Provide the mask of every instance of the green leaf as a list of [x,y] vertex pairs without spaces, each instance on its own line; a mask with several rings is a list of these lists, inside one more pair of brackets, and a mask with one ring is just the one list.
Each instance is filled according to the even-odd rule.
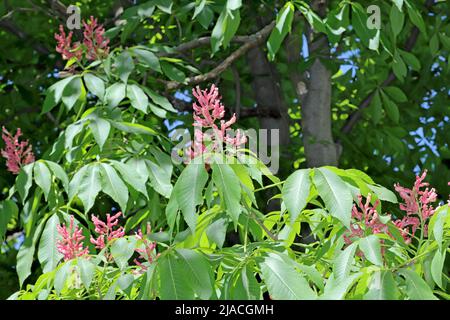
[[436,252],[432,260],[431,265],[431,274],[433,279],[438,286],[444,290],[446,289],[443,285],[442,278],[443,272],[443,268],[446,256],[446,252],[441,252],[440,250],[436,250]]
[[75,78],[75,76],[71,76],[69,77],[64,79],[57,82],[50,87],[47,91],[46,97],[44,101],[42,113],[41,114],[51,111],[60,101],[64,90],[66,86],[71,80]]
[[406,281],[406,286],[408,297],[413,300],[437,300],[428,284],[415,272],[405,268],[403,268],[398,271],[405,277]]
[[58,296],[64,288],[66,283],[67,278],[71,273],[71,268],[74,260],[70,260],[60,265],[56,271],[54,281],[54,286],[55,292],[56,292]]
[[194,294],[192,287],[189,283],[189,277],[186,276],[186,271],[185,266],[178,261],[175,256],[171,254],[163,255],[159,260],[158,265],[158,269],[160,277],[160,281],[161,285],[160,290],[160,298],[163,300],[189,300],[194,298]]
[[148,50],[138,49],[133,49],[133,53],[141,63],[148,66],[155,71],[162,73],[162,72],[159,60],[157,56],[152,52]]
[[171,175],[169,174],[158,165],[151,161],[147,159],[146,163],[149,170],[148,172],[151,185],[156,191],[168,199],[170,197],[173,188],[171,182]]
[[226,6],[227,10],[231,11],[239,9],[242,5],[242,0],[227,0]]
[[16,188],[19,194],[22,199],[22,203],[24,203],[28,195],[30,187],[32,186],[32,182],[33,172],[34,163],[31,163],[21,168],[21,170],[16,180]]
[[167,98],[162,96],[158,94],[152,90],[146,87],[145,86],[144,91],[147,93],[154,103],[160,106],[166,110],[173,112],[177,112]]
[[399,123],[400,114],[397,105],[391,100],[390,100],[388,96],[382,92],[381,96],[382,96],[384,106],[385,112],[386,110],[387,115],[393,122],[398,123]]
[[208,261],[199,253],[193,250],[189,249],[177,249],[176,251],[180,259],[181,264],[184,265],[185,272],[189,273],[190,277],[190,284],[194,292],[198,295],[200,299],[206,300],[210,299],[213,292],[214,286],[214,282],[211,267]]
[[393,32],[395,38],[398,34],[402,31],[404,23],[404,14],[399,9],[396,5],[392,5],[390,13],[390,19],[392,34]]
[[403,50],[399,50],[403,59],[412,69],[416,71],[420,71],[421,70],[421,66],[420,62],[416,57],[416,56],[409,52]]
[[50,169],[55,177],[56,177],[61,181],[66,193],[68,193],[69,187],[69,179],[66,173],[62,167],[58,164],[54,162],[46,160],[45,162],[46,164]]
[[344,278],[335,278],[333,273],[328,279],[324,289],[324,294],[319,298],[322,300],[337,300],[344,299],[348,291],[353,284],[357,278],[359,278],[361,274],[357,273]]
[[45,222],[45,219],[42,219],[38,226],[33,230],[31,234],[26,235],[24,243],[21,246],[17,254],[17,261],[16,268],[19,279],[20,286],[22,286],[24,281],[26,280],[31,273],[31,268],[35,251],[35,248]]
[[128,78],[134,68],[134,63],[132,58],[129,52],[128,51],[124,51],[116,58],[115,63],[119,77],[124,83],[127,83]]
[[371,33],[376,34],[368,29],[367,25],[368,17],[365,10],[363,8],[359,3],[352,3],[352,12],[351,16],[352,18],[351,23],[357,35],[365,46],[369,46],[369,41],[372,37]]
[[126,88],[125,84],[121,83],[115,83],[106,89],[105,98],[105,100],[109,107],[113,108],[114,107],[118,106],[121,101],[125,98],[125,88]]
[[372,185],[368,184],[367,185],[372,192],[377,196],[379,200],[383,201],[387,201],[393,203],[398,203],[398,201],[396,195],[390,190],[384,187],[376,185]]
[[382,108],[381,99],[379,92],[379,90],[376,90],[372,99],[370,107],[371,115],[372,118],[374,123],[377,124],[379,123],[383,116]]
[[282,43],[284,39],[291,30],[294,13],[294,7],[291,2],[287,2],[282,9],[277,15],[275,28],[272,31],[267,42],[268,53],[270,60],[273,60]]
[[125,132],[138,134],[151,135],[157,135],[157,132],[151,128],[145,126],[140,124],[127,122],[112,122],[111,124],[116,128],[120,130]]
[[113,166],[120,174],[126,183],[130,185],[137,191],[141,192],[148,200],[148,196],[146,186],[147,177],[143,176],[134,168],[131,165],[113,160],[109,160]]
[[383,261],[381,253],[381,248],[379,238],[375,235],[370,235],[368,236],[363,238],[359,240],[359,246],[365,257],[372,263],[376,265],[381,266],[383,265]]
[[105,85],[103,80],[91,73],[86,73],[84,76],[84,81],[88,90],[102,101],[103,101],[105,93]]
[[73,201],[71,200],[77,195],[79,188],[80,190],[80,185],[82,180],[88,171],[89,165],[85,165],[87,166],[84,166],[80,169],[73,175],[72,179],[69,184],[69,191],[68,193],[69,197],[69,201]]
[[196,206],[203,204],[202,192],[208,179],[208,175],[203,164],[190,163],[182,172],[175,185],[171,196],[176,200],[185,220],[192,232],[196,231],[195,230],[197,219]]
[[336,174],[325,168],[314,169],[314,183],[320,196],[324,202],[331,215],[335,217],[339,220],[348,228],[350,227],[351,211],[353,202],[353,198],[350,190],[347,186]]
[[177,82],[183,83],[185,80],[186,76],[184,72],[177,68],[172,64],[168,62],[164,61],[161,61],[161,67],[164,74],[170,79]]
[[16,204],[11,200],[5,200],[0,202],[0,240],[3,244],[5,234],[7,230],[7,226],[11,219],[17,217],[18,215],[18,208]]
[[364,295],[364,299],[371,300],[398,300],[399,292],[397,285],[394,279],[391,271],[383,270],[379,271],[376,271],[372,276],[370,285],[368,287],[368,292]]
[[261,300],[261,286],[256,279],[254,274],[250,266],[244,265],[233,283],[230,283],[230,297],[226,299],[235,300]]
[[437,55],[439,51],[439,42],[438,35],[436,34],[434,34],[431,38],[430,40],[429,47],[430,52],[433,57]]
[[128,261],[132,256],[134,253],[135,247],[135,243],[134,241],[130,241],[130,239],[124,238],[121,238],[114,240],[111,246],[111,255],[113,256],[114,260],[121,270],[128,266]]
[[[272,298],[276,300],[309,300],[316,299],[316,295],[307,282],[300,273],[296,272],[292,266],[288,264],[280,257],[274,253],[268,253],[264,260],[260,266],[262,277]],[[286,259],[290,259],[287,256]]]
[[383,88],[383,92],[384,91],[393,99],[397,102],[402,103],[402,102],[406,102],[408,101],[407,97],[401,89],[397,87],[389,86],[391,87],[387,87]]
[[219,248],[222,248],[223,244],[225,240],[228,224],[227,220],[223,218],[217,220],[212,223],[207,227],[206,232],[208,239],[216,243]]
[[213,20],[214,16],[214,12],[207,6],[205,6],[203,10],[199,13],[197,17],[197,21],[201,24],[204,29],[208,29],[209,27],[209,26]]
[[39,243],[38,256],[39,261],[41,264],[43,273],[46,273],[55,269],[58,263],[63,256],[57,249],[57,242],[59,238],[57,227],[60,222],[57,215],[53,214],[47,221],[44,229]]
[[84,176],[80,179],[79,184],[79,189],[78,196],[80,199],[82,201],[85,213],[89,212],[93,205],[98,194],[102,189],[100,170],[99,164],[93,164],[88,166],[87,170]]
[[348,277],[353,263],[355,254],[358,244],[356,241],[342,251],[336,254],[333,264],[333,273],[335,276],[336,280],[344,279]]
[[95,274],[96,266],[91,260],[86,258],[80,257],[77,261],[79,269],[80,269],[80,277],[83,284],[88,291],[89,289]]
[[406,66],[398,52],[396,52],[394,58],[392,66],[394,74],[399,80],[403,82],[403,80],[407,73],[407,69]]
[[109,135],[111,127],[110,123],[106,120],[98,117],[95,118],[90,120],[89,124],[89,128],[90,128],[95,140],[99,146],[100,150],[102,150],[105,143]]
[[125,184],[116,172],[115,169],[108,164],[104,163],[101,163],[101,168],[100,172],[101,180],[101,190],[112,198],[116,202],[117,202],[122,210],[122,213],[126,211],[127,204],[129,196],[128,189]]
[[305,207],[307,202],[308,197],[310,192],[311,184],[309,176],[310,172],[310,169],[303,169],[296,171],[287,178],[283,186],[282,192],[282,196],[287,208],[290,213],[290,218],[291,224],[294,224],[298,216]]
[[[241,188],[238,177],[236,175],[229,165],[225,163],[221,164],[212,163],[212,177],[213,181],[217,188],[220,195],[224,202],[227,212],[232,220],[236,227],[241,211],[241,206],[240,202],[241,194]],[[230,186],[234,186],[231,189]]]
[[140,87],[134,84],[130,84],[132,85],[128,85],[126,90],[127,92],[127,96],[130,100],[132,106],[137,109],[142,111],[147,114],[147,107],[149,103],[147,95],[144,92]]
[[77,76],[72,79],[65,87],[63,91],[62,100],[63,102],[66,106],[68,110],[71,110],[72,108],[80,97],[82,92],[84,89],[82,82],[80,77]]
[[419,11],[415,8],[412,7],[409,2],[406,2],[407,6],[408,15],[409,15],[411,21],[414,25],[418,27],[422,34],[427,38],[427,32],[424,20],[423,20],[422,16]]
[[43,161],[36,161],[34,167],[34,178],[37,185],[43,190],[45,197],[45,199],[47,199],[51,186],[51,175],[50,171]]
[[241,21],[240,14],[239,10],[236,10],[232,12],[228,12],[227,11],[225,25],[226,23],[225,31],[224,31],[222,44],[224,48],[227,48],[231,40],[235,34],[239,27],[240,21]]

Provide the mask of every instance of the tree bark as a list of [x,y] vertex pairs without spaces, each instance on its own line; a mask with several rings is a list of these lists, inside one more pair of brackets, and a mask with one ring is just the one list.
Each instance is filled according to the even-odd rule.
[[[317,167],[327,165],[332,165],[337,166],[339,155],[338,148],[334,141],[332,133],[331,106],[331,73],[320,60],[319,56],[325,58],[329,58],[330,52],[326,37],[317,40],[314,44],[315,50],[309,54],[315,60],[307,72],[308,77],[304,77],[294,66],[300,62],[301,38],[301,34],[297,24],[294,28],[294,30],[289,36],[285,44],[288,62],[291,66],[291,71],[290,78],[298,97],[301,107],[301,120],[302,136],[305,152],[306,162],[308,167]],[[326,10],[325,1],[315,1],[314,5],[318,11],[319,15],[324,16]],[[312,32],[309,26],[306,32],[308,41],[308,47],[311,51]]]

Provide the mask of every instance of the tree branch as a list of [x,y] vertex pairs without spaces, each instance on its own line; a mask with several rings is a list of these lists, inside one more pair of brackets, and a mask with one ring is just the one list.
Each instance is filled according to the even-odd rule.
[[[362,116],[363,110],[367,108],[370,104],[374,96],[376,89],[366,96],[359,105],[357,110],[351,114],[344,125],[341,129],[341,133],[346,134],[350,133],[351,131]],[[414,26],[409,37],[406,42],[404,48],[405,51],[410,52],[413,48],[417,41],[420,32],[418,28]],[[381,85],[381,88],[385,87],[389,85],[396,79],[395,75],[392,71]],[[425,7],[429,10],[434,3],[434,0],[427,0]],[[340,142],[338,139],[338,143]]]
[[[216,67],[212,70],[204,74],[199,75],[192,77],[186,79],[184,83],[182,83],[175,81],[170,81],[166,82],[166,90],[173,90],[177,89],[183,85],[193,86],[202,82],[210,80],[215,78],[228,68],[231,64],[243,55],[249,50],[257,46],[263,42],[273,29],[275,25],[275,21],[272,22],[259,31],[252,35],[247,37],[248,41],[244,43],[241,47],[236,50]],[[192,48],[193,44],[191,44],[188,46]],[[202,43],[203,40],[199,42]]]

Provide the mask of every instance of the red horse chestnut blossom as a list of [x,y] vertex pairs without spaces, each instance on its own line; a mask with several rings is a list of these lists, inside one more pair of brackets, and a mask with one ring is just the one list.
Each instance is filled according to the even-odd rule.
[[72,58],[72,57],[76,57],[77,60],[81,60],[82,52],[79,41],[72,44],[72,39],[73,33],[71,30],[67,36],[66,35],[63,25],[60,25],[59,28],[60,34],[55,34],[54,36],[57,41],[56,51],[62,55],[63,60],[68,60]]
[[[193,94],[199,103],[194,102],[193,105],[194,112],[193,116],[194,120],[193,126],[197,128],[194,131],[194,141],[192,149],[187,152],[191,159],[206,152],[217,152],[222,150],[223,144],[227,146],[236,147],[246,143],[247,139],[245,135],[238,129],[235,137],[229,136],[230,126],[236,122],[236,116],[234,113],[230,120],[226,121],[222,119],[225,114],[225,109],[221,101],[218,88],[213,84],[209,90],[201,90],[198,86],[193,90]],[[208,129],[213,132],[203,132],[202,129]],[[206,141],[210,141],[208,145],[205,144]]]
[[83,34],[84,38],[83,44],[85,45],[87,50],[86,55],[87,60],[96,60],[99,58],[103,58],[107,56],[109,52],[109,39],[104,36],[105,30],[103,26],[98,24],[97,20],[92,15],[88,22],[83,21],[84,30]]
[[84,52],[87,60],[91,61],[106,57],[109,52],[109,39],[105,37],[105,28],[100,24],[99,26],[97,19],[91,16],[87,22],[83,20],[83,24],[84,28],[83,33],[83,40],[81,44],[79,41],[72,43],[73,32],[71,31],[66,35],[63,25],[58,26],[60,33],[53,35],[57,41],[56,51],[62,55],[63,60],[69,60],[74,57],[79,61],[81,61]]
[[84,248],[82,241],[86,238],[82,234],[82,230],[76,226],[74,228],[74,218],[71,214],[69,228],[66,227],[66,225],[57,226],[57,230],[60,235],[63,239],[57,241],[57,250],[64,256],[64,260],[67,261],[79,257],[83,256],[88,254],[88,248]]
[[[152,263],[161,255],[154,252],[158,244],[149,240],[144,236],[140,228],[136,234],[136,238],[143,241],[143,248],[136,248],[135,251],[139,253],[139,257],[133,261],[140,267],[142,271],[146,271],[147,267],[139,259]],[[151,233],[151,227],[150,223],[147,223],[147,228],[146,232],[147,236]]]
[[19,139],[22,135],[21,129],[19,128],[14,136],[10,133],[3,126],[3,132],[2,137],[6,145],[5,149],[2,149],[1,152],[2,156],[7,160],[7,166],[8,170],[14,174],[18,174],[22,166],[26,165],[35,161],[35,157],[32,151],[32,147],[27,140],[25,141],[19,142]]
[[90,240],[92,244],[94,244],[96,248],[101,249],[105,247],[107,243],[114,239],[121,238],[123,237],[125,233],[123,227],[119,227],[116,231],[114,228],[118,223],[118,217],[122,216],[122,212],[118,212],[116,215],[112,216],[109,214],[107,214],[107,219],[106,223],[102,221],[97,217],[93,215],[92,220],[95,226],[95,232],[99,235],[96,240],[92,235]]
[[350,225],[350,233],[348,230],[344,235],[344,240],[346,244],[350,244],[357,238],[363,238],[365,235],[365,231],[369,230],[371,234],[375,234],[384,233],[389,234],[387,225],[381,222],[378,213],[376,209],[380,202],[377,200],[373,206],[370,205],[371,199],[371,194],[369,193],[366,198],[365,204],[363,204],[361,195],[358,195],[359,202],[357,207],[355,204],[352,209],[352,217],[355,222]]
[[[428,227],[426,224],[427,220],[434,214],[435,210],[431,204],[437,200],[437,195],[434,188],[428,189],[429,184],[422,181],[426,178],[427,170],[425,170],[421,176],[416,176],[416,179],[412,189],[403,187],[398,184],[394,185],[395,189],[404,201],[404,203],[400,205],[400,209],[406,212],[406,216],[394,222],[396,226],[400,229],[403,237],[406,243],[411,243],[412,237],[422,222],[424,230],[423,231],[425,236],[427,236],[427,231]],[[426,187],[423,191],[420,189]]]

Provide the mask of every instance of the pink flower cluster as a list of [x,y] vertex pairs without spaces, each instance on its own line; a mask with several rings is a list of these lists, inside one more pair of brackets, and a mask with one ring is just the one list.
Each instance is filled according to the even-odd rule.
[[[143,248],[136,248],[135,251],[139,253],[139,257],[136,259],[134,259],[135,264],[139,266],[142,271],[147,271],[147,266],[143,265],[143,261],[139,261],[139,259],[153,263],[160,255],[159,253],[155,255],[155,250],[158,244],[149,240],[144,236],[140,228],[136,234],[136,238],[143,241]],[[150,223],[147,223],[147,227],[146,231],[147,237],[151,232],[151,227]]]
[[[194,131],[194,142],[191,150],[188,151],[188,155],[191,159],[206,152],[217,152],[222,150],[224,144],[227,146],[237,147],[246,143],[247,139],[245,135],[240,130],[236,130],[236,137],[229,136],[230,126],[236,122],[236,116],[234,113],[230,120],[226,121],[222,119],[225,114],[225,109],[221,101],[218,88],[213,84],[209,90],[201,90],[198,86],[193,90],[193,94],[199,103],[193,103],[194,112],[193,117],[194,121],[193,126],[196,127]],[[208,130],[204,133],[202,129]],[[220,121],[218,126],[217,121]]]
[[124,228],[121,226],[114,231],[114,227],[118,224],[118,219],[122,214],[122,212],[118,212],[116,215],[112,216],[109,214],[107,214],[107,219],[106,223],[102,221],[97,217],[93,215],[92,220],[95,226],[95,232],[99,235],[96,240],[92,235],[90,240],[92,244],[94,244],[96,248],[101,249],[105,247],[107,242],[109,242],[114,239],[122,238],[125,235]]
[[107,56],[109,52],[109,39],[104,36],[105,30],[103,25],[98,25],[97,19],[92,16],[88,22],[83,21],[84,30],[83,34],[84,36],[84,40],[83,42],[87,49],[86,56],[87,59],[93,61]]
[[105,30],[102,25],[98,25],[97,19],[91,16],[87,23],[83,20],[84,29],[83,34],[84,37],[82,46],[80,42],[74,42],[72,45],[72,39],[73,33],[71,30],[67,36],[62,25],[59,26],[60,33],[54,35],[57,42],[56,51],[61,54],[64,60],[68,60],[74,57],[79,61],[82,59],[83,53],[83,46],[86,52],[86,60],[93,61],[108,55],[109,51],[109,39],[104,36]]
[[19,139],[22,135],[21,129],[19,128],[14,136],[10,133],[3,126],[3,132],[2,137],[6,145],[5,149],[2,149],[1,152],[2,156],[7,160],[7,166],[8,170],[14,174],[18,174],[22,166],[26,165],[35,161],[35,157],[32,151],[32,147],[27,140],[25,141],[19,142]]
[[70,215],[70,224],[68,229],[65,225],[57,225],[57,230],[60,235],[62,239],[57,241],[57,250],[64,256],[64,260],[66,261],[88,254],[88,247],[84,248],[82,241],[86,238],[82,234],[82,230],[76,226],[74,228],[74,217]]
[[371,195],[370,192],[367,196],[365,204],[363,203],[361,194],[358,197],[359,200],[358,207],[355,204],[352,209],[352,217],[355,222],[350,225],[350,230],[344,234],[344,240],[346,244],[350,244],[357,238],[362,238],[365,236],[365,232],[369,229],[371,234],[375,234],[384,233],[389,234],[387,225],[380,221],[378,213],[376,209],[380,202],[377,200],[373,206],[370,205],[371,199]]
[[[417,229],[422,223],[424,228],[424,235],[427,236],[427,228],[426,221],[434,214],[435,210],[431,203],[435,202],[437,198],[437,195],[434,188],[428,189],[429,184],[423,181],[427,174],[426,169],[421,176],[416,176],[416,179],[412,189],[405,188],[397,184],[394,185],[395,189],[404,201],[404,203],[400,204],[400,209],[406,212],[406,216],[401,219],[395,221],[394,224],[399,228],[406,243],[411,243],[412,237],[415,233]],[[420,189],[425,187],[425,190]]]

